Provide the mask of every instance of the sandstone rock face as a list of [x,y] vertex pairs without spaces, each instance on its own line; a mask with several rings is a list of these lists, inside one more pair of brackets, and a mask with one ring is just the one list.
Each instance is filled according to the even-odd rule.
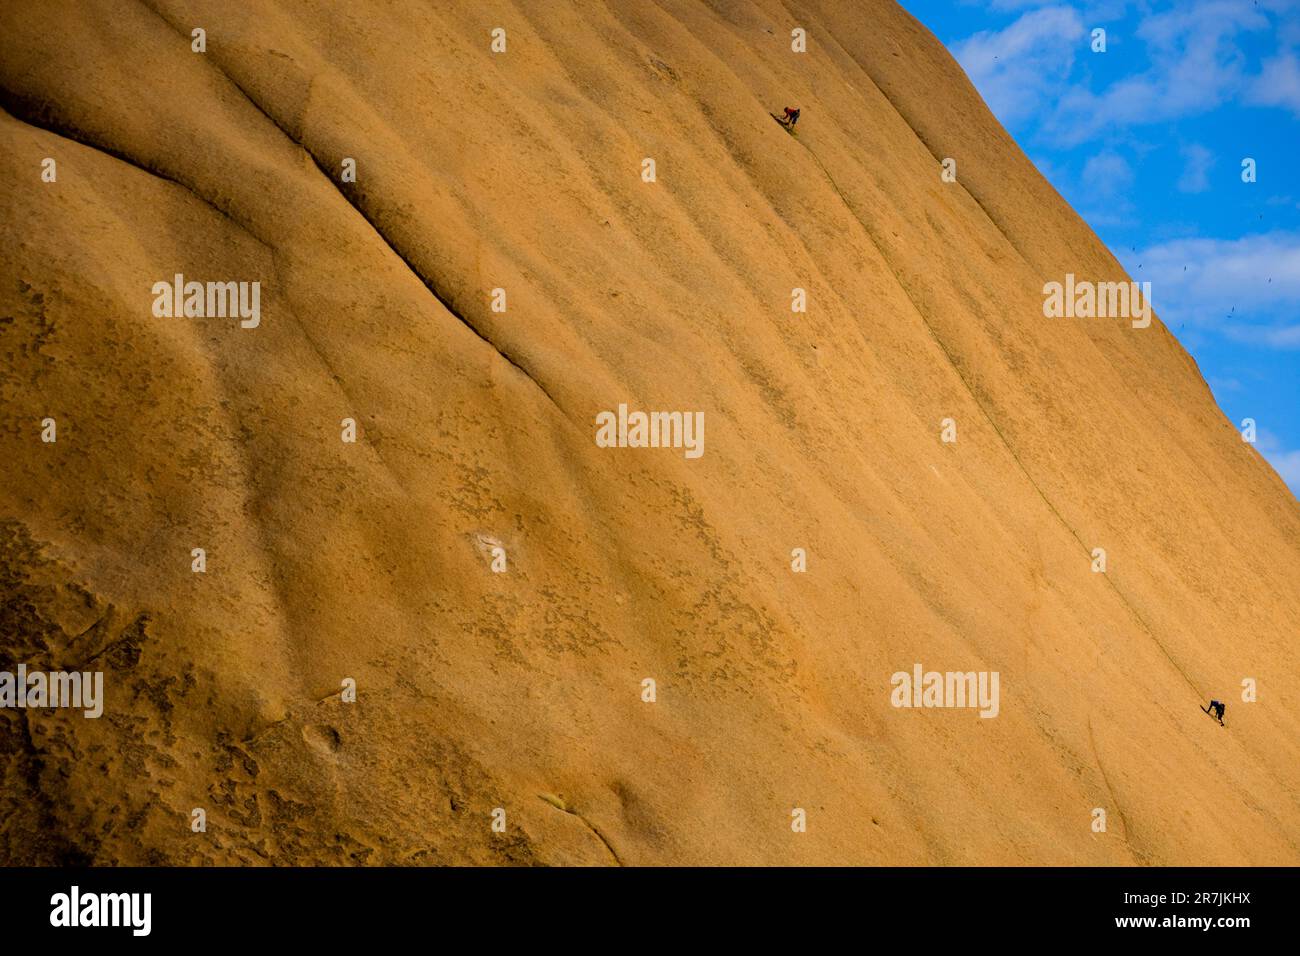
[[[48,0],[0,7],[0,354],[1,669],[102,671],[105,713],[94,720],[71,708],[0,709],[0,862],[120,864],[1300,864],[1300,506],[1219,410],[1193,361],[1159,321],[1043,317],[1045,282],[1130,278],[999,126],[942,45],[892,2],[558,2],[326,3]],[[704,414],[703,453],[597,444],[597,416],[619,408]],[[894,707],[892,674],[927,670],[1000,674],[997,717],[966,708]],[[157,315],[155,284],[259,282],[259,318]],[[784,105],[803,110],[795,137],[772,120]],[[1225,728],[1198,711],[1212,696],[1229,703]]]

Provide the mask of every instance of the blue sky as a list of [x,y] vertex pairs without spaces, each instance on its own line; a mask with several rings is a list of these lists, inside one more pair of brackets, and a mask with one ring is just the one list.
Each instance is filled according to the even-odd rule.
[[[1154,310],[1196,359],[1224,413],[1238,426],[1248,416],[1258,423],[1258,448],[1300,497],[1300,0],[1099,0],[1075,3],[1029,0],[901,0],[904,7],[928,27],[957,58],[989,106],[1035,164],[1139,281],[1151,281]],[[1244,158],[1256,160],[1256,182],[1242,182]],[[1093,30],[1105,29],[1106,52],[1093,52]]]

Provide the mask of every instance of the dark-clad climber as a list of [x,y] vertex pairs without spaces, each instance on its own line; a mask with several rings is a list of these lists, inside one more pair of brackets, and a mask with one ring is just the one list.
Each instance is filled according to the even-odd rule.
[[1212,699],[1206,712],[1217,719],[1222,726],[1224,722],[1223,720],[1225,709],[1225,703]]

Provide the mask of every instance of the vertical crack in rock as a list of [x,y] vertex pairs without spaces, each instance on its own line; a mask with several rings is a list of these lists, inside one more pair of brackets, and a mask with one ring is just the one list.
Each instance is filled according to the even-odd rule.
[[598,828],[579,811],[569,806],[562,800],[549,794],[539,794],[539,799],[564,813],[577,818],[592,832],[613,858],[616,864],[620,867],[624,865],[619,855],[610,842]]

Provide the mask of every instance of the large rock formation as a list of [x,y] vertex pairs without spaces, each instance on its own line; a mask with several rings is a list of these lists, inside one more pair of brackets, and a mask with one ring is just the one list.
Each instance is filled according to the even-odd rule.
[[[3,669],[103,671],[104,716],[68,709],[0,709],[0,861],[45,863],[1300,863],[1299,620],[1300,506],[1219,410],[1192,360],[1159,321],[1043,317],[1045,282],[1127,280],[1119,264],[1009,139],[940,43],[889,2],[331,3],[54,1],[0,6],[0,200],[4,250],[0,281],[0,573]],[[893,707],[891,674],[923,669],[1000,674],[999,712]],[[705,451],[598,446],[597,415],[627,408],[704,413]],[[260,282],[260,319],[162,315],[155,284],[183,281]],[[1197,710],[1213,695],[1229,703],[1225,728]],[[772,120],[785,105],[803,109],[795,137]]]

